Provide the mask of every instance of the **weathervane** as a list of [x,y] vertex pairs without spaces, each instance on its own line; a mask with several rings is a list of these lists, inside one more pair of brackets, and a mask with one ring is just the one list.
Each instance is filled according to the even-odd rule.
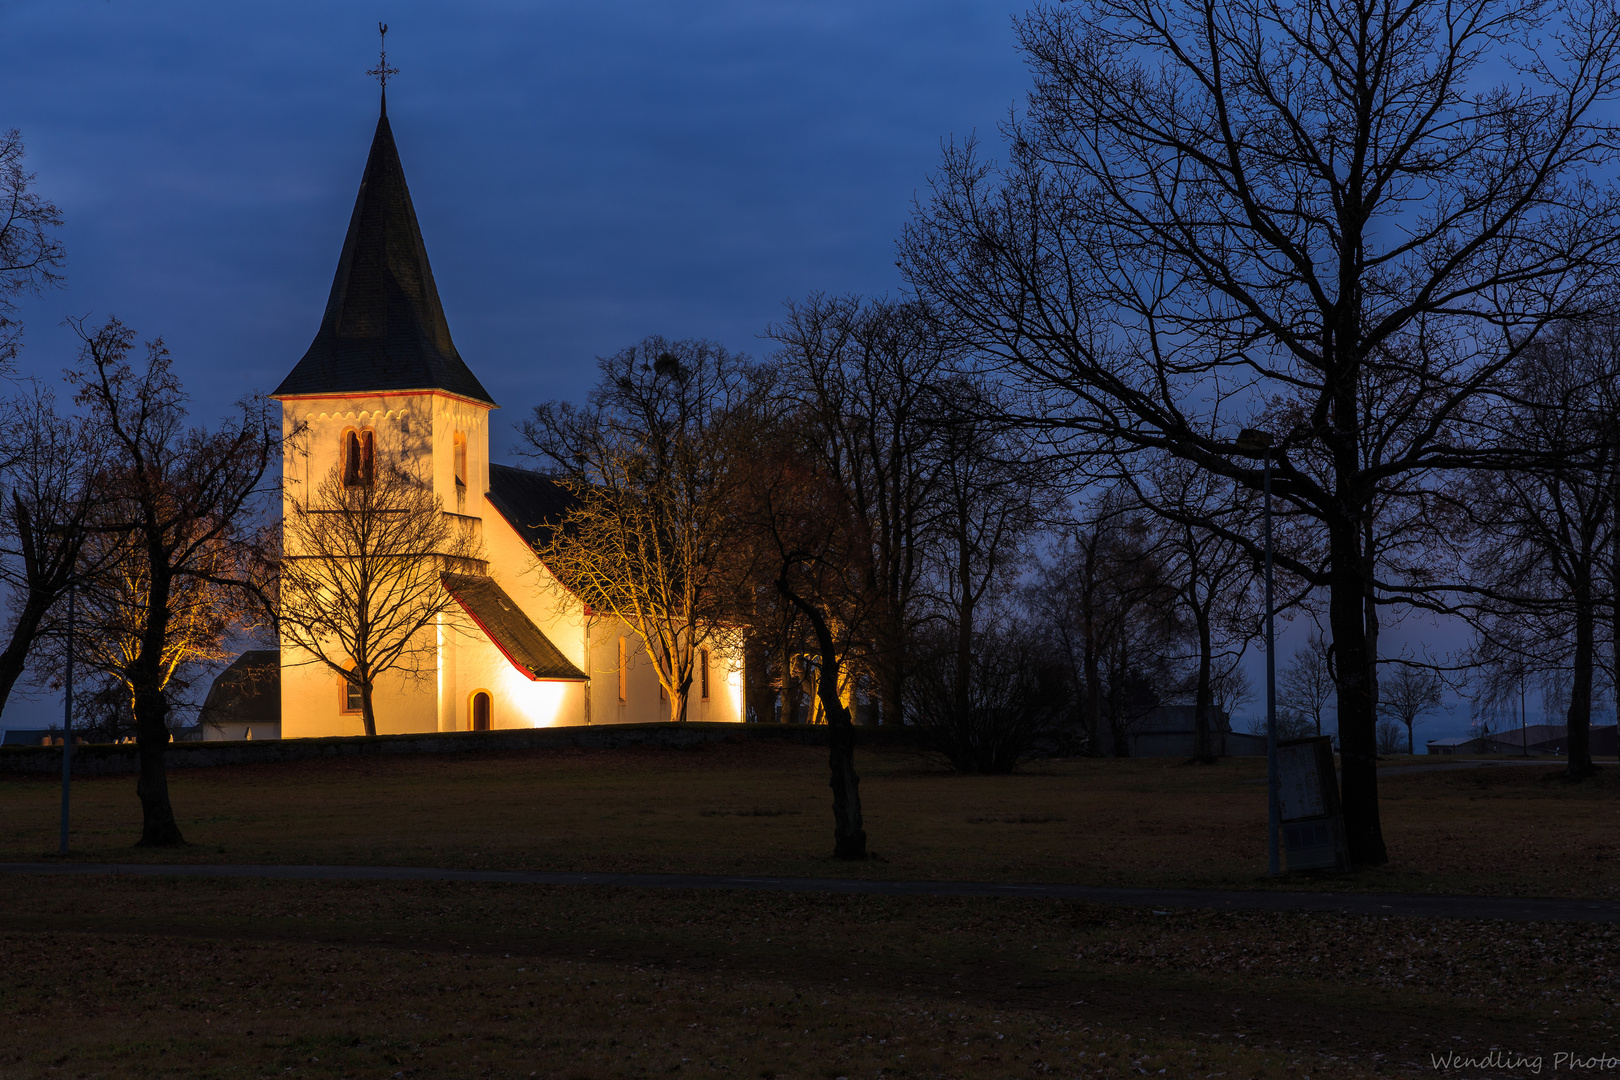
[[387,24],[379,22],[380,45],[379,64],[365,74],[377,78],[381,86],[385,99],[388,78],[399,73],[398,69],[388,66],[386,55],[386,34],[388,30]]

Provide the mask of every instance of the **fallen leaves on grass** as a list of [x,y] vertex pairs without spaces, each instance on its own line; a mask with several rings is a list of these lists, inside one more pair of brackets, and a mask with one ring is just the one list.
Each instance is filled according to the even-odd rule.
[[1137,910],[1110,912],[1073,955],[1091,963],[1183,972],[1329,983],[1390,990],[1417,990],[1521,1009],[1598,1013],[1620,1005],[1620,932],[1610,925],[1359,916],[1326,913],[1180,912],[1155,918]]

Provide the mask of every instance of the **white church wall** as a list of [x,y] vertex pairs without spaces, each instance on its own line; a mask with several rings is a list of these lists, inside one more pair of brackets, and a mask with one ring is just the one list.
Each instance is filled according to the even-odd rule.
[[[327,665],[318,661],[300,662],[293,649],[282,650],[282,738],[318,737],[365,734],[362,715],[344,711],[343,679]],[[378,734],[400,734],[435,730],[434,673],[431,668],[419,675],[398,671],[383,672],[377,679],[372,694]]]
[[[672,719],[670,702],[662,692],[652,658],[640,636],[627,624],[615,618],[599,617],[592,621],[592,724],[661,722]],[[698,681],[695,677],[688,703],[688,721],[735,722],[743,721],[741,651],[716,645],[710,648],[710,698],[702,699]],[[626,656],[624,699],[620,700],[619,641],[624,640]]]

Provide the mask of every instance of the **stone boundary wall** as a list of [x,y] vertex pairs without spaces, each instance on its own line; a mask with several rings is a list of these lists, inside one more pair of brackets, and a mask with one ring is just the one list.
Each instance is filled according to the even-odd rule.
[[[571,726],[536,729],[499,729],[487,732],[454,732],[274,740],[175,742],[169,745],[166,764],[169,769],[302,761],[365,756],[516,752],[562,748],[691,747],[717,742],[782,742],[814,746],[828,743],[826,725],[770,725],[696,722]],[[137,771],[135,746],[126,744],[88,744],[73,747],[74,776],[132,774]],[[0,747],[0,775],[61,775],[61,747]],[[857,746],[915,746],[917,733],[908,728],[858,727]]]

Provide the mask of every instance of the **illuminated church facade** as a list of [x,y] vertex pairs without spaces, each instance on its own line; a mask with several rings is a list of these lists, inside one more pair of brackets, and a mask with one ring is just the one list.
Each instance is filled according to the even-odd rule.
[[[571,502],[566,488],[542,474],[489,461],[490,413],[498,405],[459,355],[450,335],[385,109],[379,119],[321,326],[307,352],[271,396],[281,404],[284,436],[284,514],[289,515],[337,467],[351,473],[370,468],[370,456],[385,446],[437,496],[443,512],[481,539],[483,564],[450,568],[441,581],[456,603],[418,645],[434,661],[411,672],[382,673],[373,689],[378,734],[661,721],[671,712],[646,647],[630,625],[598,614],[555,580],[535,553]],[[279,657],[281,738],[364,734],[357,696],[344,678],[311,655],[283,641]],[[700,653],[686,715],[693,721],[743,720],[742,654],[717,648]]]

